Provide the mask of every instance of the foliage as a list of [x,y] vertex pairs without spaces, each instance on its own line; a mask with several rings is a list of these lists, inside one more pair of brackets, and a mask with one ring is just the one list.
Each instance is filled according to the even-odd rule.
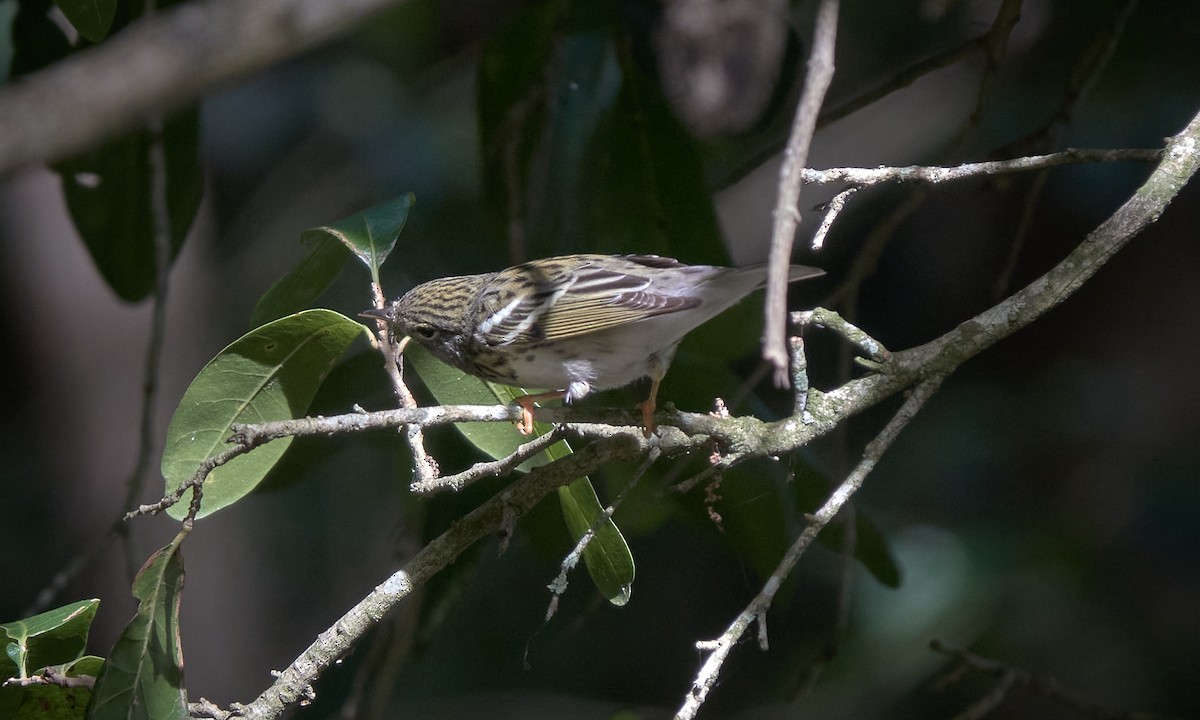
[[[1171,381],[1149,358],[1166,358],[1189,320],[1143,321],[1150,308],[1190,308],[1188,247],[1160,225],[1161,253],[1097,279],[1105,290],[1085,293],[956,375],[789,576],[775,574],[847,473],[871,447],[896,404],[883,403],[783,458],[716,442],[643,466],[640,456],[555,481],[557,498],[497,527],[429,581],[404,589],[411,567],[507,497],[602,444],[562,439],[500,476],[453,493],[422,497],[406,489],[412,462],[396,426],[360,435],[274,437],[239,445],[247,426],[395,407],[377,344],[355,316],[375,300],[434,276],[496,269],[513,261],[568,252],[655,252],[692,262],[725,264],[762,258],[774,198],[774,167],[759,168],[787,139],[808,49],[808,7],[772,7],[773,35],[754,29],[740,1],[687,38],[672,4],[539,1],[483,11],[468,23],[459,10],[414,2],[367,24],[347,41],[223,92],[156,109],[143,125],[52,166],[79,243],[106,293],[126,303],[156,304],[153,323],[192,288],[212,320],[166,325],[167,353],[151,353],[145,418],[169,385],[154,370],[185,335],[212,358],[192,357],[179,371],[189,376],[160,449],[166,514],[184,523],[170,543],[150,555],[132,581],[136,610],[101,657],[85,654],[99,600],[85,600],[0,625],[0,718],[183,718],[214,676],[242,701],[264,686],[263,669],[249,666],[244,647],[263,646],[273,663],[312,643],[354,635],[336,618],[372,587],[381,594],[412,592],[363,642],[327,651],[314,705],[300,717],[331,717],[354,706],[366,716],[419,715],[449,698],[538,689],[583,705],[598,696],[623,706],[677,707],[714,637],[764,587],[775,604],[757,617],[764,650],[742,641],[702,713],[950,715],[988,693],[965,686],[930,699],[922,688],[946,661],[926,649],[931,637],[1065,672],[1103,704],[1189,713],[1190,676],[1175,661],[1195,654],[1167,619],[1185,617],[1196,594],[1165,579],[1189,577],[1195,548],[1194,450],[1182,450],[1192,415],[1142,412]],[[953,162],[1060,150],[1065,144],[1150,145],[1177,131],[1195,89],[1154,63],[1164,28],[1191,27],[1195,12],[1158,4],[1129,17],[1123,5],[1064,3],[1016,26],[1031,38],[981,24],[979,3],[842,5],[837,79],[827,108],[888,88],[867,111],[832,128],[814,147],[865,165]],[[838,223],[823,265],[825,299],[895,350],[936,338],[1053,266],[1141,183],[1142,167],[1062,169],[1030,183],[1008,174],[957,191],[909,187],[865,192]],[[680,349],[661,395],[697,418],[728,398],[733,415],[818,422],[756,376],[761,302],[745,302],[688,338]],[[127,38],[146,10],[141,3],[61,0],[19,2],[11,16],[12,77],[26,80]],[[410,347],[403,357],[421,405],[509,405],[518,391],[465,376]],[[428,450],[447,472],[507,456],[526,440],[505,422],[456,423],[456,432],[425,427]],[[707,116],[668,47],[741,57],[744,85],[763,85]],[[805,332],[811,376],[829,391],[877,371],[853,370],[843,346]],[[896,106],[911,78],[979,57],[970,81],[949,100],[925,86],[912,91],[927,102]],[[183,650],[240,627],[245,644],[219,650],[229,668],[191,665],[184,687]],[[578,539],[595,592],[550,580]],[[48,483],[27,483],[22,459],[9,470],[21,482],[5,482],[14,509]],[[242,597],[240,623],[209,619],[213,594]],[[631,406],[641,387],[588,399],[583,411]],[[811,234],[825,189],[807,186],[799,209]],[[1101,99],[1140,97],[1137,114],[1086,103],[1094,88]],[[188,541],[192,584],[183,610],[183,543],[194,527],[214,530]],[[39,513],[5,523],[20,538],[77,538],[24,529]],[[261,249],[300,239],[306,255],[286,261]],[[252,608],[289,602],[289,618],[261,617]],[[198,283],[184,260],[218,267]],[[45,443],[4,445],[14,459]],[[1138,599],[1111,577],[1136,577]],[[91,357],[97,341],[59,355]]]

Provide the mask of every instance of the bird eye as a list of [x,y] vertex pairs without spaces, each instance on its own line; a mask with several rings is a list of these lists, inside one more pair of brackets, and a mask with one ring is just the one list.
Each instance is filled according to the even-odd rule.
[[412,327],[412,332],[421,339],[430,340],[437,336],[438,332],[436,328],[430,325],[424,324],[420,324]]

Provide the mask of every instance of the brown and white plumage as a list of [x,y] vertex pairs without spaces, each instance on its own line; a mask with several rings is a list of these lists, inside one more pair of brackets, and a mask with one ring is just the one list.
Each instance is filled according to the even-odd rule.
[[[580,254],[536,260],[493,273],[445,278],[418,285],[381,312],[366,313],[384,318],[400,332],[407,334],[438,358],[470,374],[502,384],[556,389],[569,403],[595,390],[620,387],[648,375],[654,384],[644,410],[649,419],[658,386],[682,337],[765,283],[766,265],[731,268],[684,264],[670,258],[642,255],[619,256]],[[819,276],[823,270],[792,265],[790,281]]]

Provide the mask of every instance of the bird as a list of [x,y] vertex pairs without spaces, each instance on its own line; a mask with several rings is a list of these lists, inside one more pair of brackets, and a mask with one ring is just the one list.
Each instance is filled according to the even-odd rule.
[[[684,335],[766,284],[766,264],[735,267],[684,264],[676,259],[654,255],[571,254],[529,261],[497,272],[441,278],[420,284],[384,307],[365,311],[360,316],[386,321],[396,335],[407,335],[440,360],[468,374],[497,383],[525,388],[551,388],[549,392],[529,394],[514,399],[523,411],[517,429],[528,436],[533,430],[533,403],[560,397],[570,404],[597,390],[621,387],[647,376],[652,380],[648,399],[640,405],[646,438],[655,431],[653,418],[659,386]],[[825,274],[812,266],[790,265],[789,283]]]

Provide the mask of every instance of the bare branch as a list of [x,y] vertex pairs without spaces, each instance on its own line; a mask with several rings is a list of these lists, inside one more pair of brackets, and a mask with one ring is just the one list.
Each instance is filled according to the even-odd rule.
[[253,702],[240,707],[240,716],[253,720],[266,720],[280,717],[286,709],[301,698],[303,689],[310,686],[323,672],[348,653],[355,643],[392,608],[411,594],[413,590],[455,560],[461,553],[480,539],[500,529],[508,516],[523,514],[557,487],[605,466],[635,458],[649,449],[633,434],[590,444],[579,451],[548,465],[537,468],[456,522],[445,532],[427,545],[399,571],[387,579],[328,629],[285,670],[281,672],[275,682]]
[[652,446],[643,461],[626,484],[609,505],[605,507],[579,539],[576,544],[560,563],[560,573],[547,585],[553,595],[545,614],[545,621],[549,622],[557,610],[559,600],[568,588],[568,575],[579,563],[587,546],[591,543],[602,526],[611,519],[613,515],[653,464],[661,455],[660,449]]
[[820,531],[836,516],[857,490],[902,429],[907,425],[941,383],[941,377],[934,377],[918,386],[876,438],[867,445],[860,462],[816,513],[811,516],[809,524],[788,550],[759,593],[733,621],[718,639],[697,644],[698,648],[712,651],[703,664],[690,691],[676,715],[676,720],[691,720],[705,701],[709,692],[715,685],[726,658],[753,621],[760,623],[760,647],[766,644],[764,619],[779,588]]
[[434,479],[428,482],[413,482],[409,488],[415,493],[431,493],[448,490],[459,491],[477,481],[485,478],[502,476],[514,470],[525,461],[539,454],[560,440],[565,433],[563,425],[556,425],[550,432],[540,435],[516,448],[509,456],[488,462],[480,462],[473,465],[467,470],[453,475]]
[[821,0],[817,10],[812,52],[809,59],[804,88],[793,122],[781,172],[778,201],[775,208],[766,293],[763,358],[774,367],[775,384],[779,387],[787,386],[788,353],[786,339],[786,309],[789,267],[795,232],[800,220],[798,205],[803,173],[820,109],[833,76],[839,0]]
[[[1072,293],[1146,225],[1154,221],[1200,167],[1200,117],[1195,116],[1184,131],[1169,141],[1161,162],[1138,192],[1053,269],[1008,299],[926,345],[893,354],[878,373],[853,380],[828,393],[810,390],[809,423],[794,416],[770,424],[751,418],[724,418],[698,414],[666,413],[679,427],[664,427],[661,435],[646,440],[631,421],[629,429],[573,422],[565,431],[598,439],[573,454],[529,473],[454,524],[326,631],[252,704],[234,707],[243,716],[262,720],[279,717],[324,671],[345,654],[388,611],[477,540],[507,525],[556,487],[612,463],[634,459],[657,447],[664,455],[718,445],[745,456],[782,455],[835,428],[847,418],[905,388],[918,384],[898,413],[865,449],[860,463],[817,512],[760,593],[717,641],[697,643],[702,650],[712,650],[679,712],[679,717],[692,717],[715,682],[725,657],[752,621],[763,617],[783,579],[817,534],[847,502],[893,440],[942,379],[963,362],[1028,324]],[[517,408],[405,408],[371,415],[376,423],[381,418],[402,424],[424,419],[443,423],[489,415],[496,420],[513,420]],[[363,429],[365,415],[295,420],[292,428],[328,432],[330,428]],[[242,442],[267,442],[285,423],[239,428]],[[555,417],[581,417],[587,408],[546,408]]]
[[370,15],[404,0],[344,0],[335,3],[324,0],[203,0],[186,3],[141,19],[92,49],[80,52],[37,73],[0,87],[0,177],[29,162],[55,162],[138,126],[154,115],[169,113],[197,100],[208,90],[297,55],[345,33]]
[[[416,399],[405,383],[403,375],[403,351],[409,340],[408,336],[396,342],[387,320],[377,319],[378,346],[381,348],[384,358],[385,369],[401,408],[412,409],[417,407]],[[404,427],[404,432],[413,457],[413,473],[416,484],[427,485],[435,482],[441,472],[436,461],[429,455],[425,447],[422,427],[418,424],[409,424]],[[386,307],[386,299],[380,286],[374,280],[371,287],[374,298],[374,307],[381,310]]]
[[1161,156],[1162,151],[1158,149],[1066,149],[1054,153],[1013,158],[1006,160],[966,163],[955,166],[909,166],[901,167],[805,169],[803,173],[804,182],[810,184],[848,183],[859,186],[867,186],[891,182],[921,182],[933,184],[977,177],[1044,169],[1063,165],[1088,162],[1156,162]]
[[996,684],[988,693],[955,717],[964,720],[972,720],[983,717],[1001,704],[1012,689],[1018,686],[1027,687],[1046,697],[1059,702],[1089,717],[1105,720],[1149,720],[1153,718],[1165,718],[1147,713],[1119,711],[1104,707],[1074,690],[1067,688],[1054,678],[1035,674],[1026,669],[981,656],[963,649],[951,647],[939,640],[935,639],[930,642],[930,648],[955,660],[954,679],[960,678],[963,670],[995,676],[997,680]]

